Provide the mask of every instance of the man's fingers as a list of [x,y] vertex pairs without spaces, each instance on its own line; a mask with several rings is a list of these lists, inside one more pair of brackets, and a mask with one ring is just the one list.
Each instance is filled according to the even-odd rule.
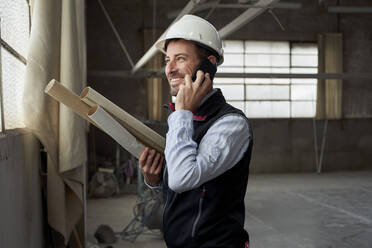
[[202,83],[202,88],[204,89],[208,89],[212,87],[212,81],[210,77],[210,75],[211,74],[207,73],[203,76],[205,76],[205,79],[203,85]]
[[153,159],[154,159],[155,151],[153,148],[149,153],[147,157],[146,163],[146,167],[149,167],[147,168],[151,167]]
[[141,154],[139,160],[139,165],[141,169],[142,169],[142,168],[144,165],[147,159],[148,152],[149,148],[147,147],[146,146],[144,150]]
[[203,71],[202,70],[198,70],[196,76],[197,74],[197,77],[195,81],[194,82],[196,90],[199,86],[200,88],[201,83],[204,81],[204,77],[205,75]]
[[157,169],[159,165],[158,162],[159,164],[160,157],[160,153],[157,153],[153,161],[151,169],[151,173],[152,171],[154,174]]
[[184,78],[185,84],[182,84],[179,86],[184,85],[182,86],[190,85],[188,86],[192,85],[193,82],[192,81],[191,75],[187,74],[186,74]]
[[193,82],[190,76],[190,75],[187,74],[185,77],[185,83],[183,88],[187,88],[185,89],[188,90],[192,89],[193,85]]
[[160,174],[163,164],[164,158],[164,156],[160,156],[161,158],[160,157],[160,162],[158,163],[158,167],[156,169],[155,174]]

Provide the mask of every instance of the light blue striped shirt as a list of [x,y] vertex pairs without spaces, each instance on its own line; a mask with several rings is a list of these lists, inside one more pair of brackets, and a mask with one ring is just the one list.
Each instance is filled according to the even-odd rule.
[[[250,128],[245,118],[238,114],[228,114],[215,121],[204,136],[199,145],[192,139],[194,131],[193,126],[193,113],[186,110],[177,110],[170,115],[168,119],[169,130],[166,136],[165,158],[168,174],[168,185],[174,191],[179,193],[193,189],[210,180],[222,174],[233,167],[243,156],[252,138],[250,134]],[[148,185],[150,188],[155,189],[160,187],[152,187]]]

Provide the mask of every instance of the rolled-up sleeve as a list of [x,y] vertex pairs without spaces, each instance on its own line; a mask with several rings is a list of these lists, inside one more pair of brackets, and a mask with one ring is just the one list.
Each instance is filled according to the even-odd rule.
[[252,138],[250,132],[248,123],[246,119],[240,115],[236,114],[229,114],[222,117],[215,122],[204,136],[199,145],[192,139],[194,131],[193,126],[193,114],[189,111],[183,110],[179,110],[172,113],[168,119],[169,130],[166,137],[166,142],[165,155],[168,173],[168,185],[174,191],[180,193],[195,188],[208,181],[220,175],[235,165],[243,156]]

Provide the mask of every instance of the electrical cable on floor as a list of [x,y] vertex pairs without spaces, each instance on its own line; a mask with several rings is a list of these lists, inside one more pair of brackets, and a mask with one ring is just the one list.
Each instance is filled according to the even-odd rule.
[[122,231],[116,234],[121,236],[123,240],[126,240],[134,243],[138,236],[142,234],[149,235],[153,235],[157,236],[161,235],[163,200],[161,191],[151,190],[145,190],[142,196],[139,196],[139,200],[133,209],[134,218],[131,221]]

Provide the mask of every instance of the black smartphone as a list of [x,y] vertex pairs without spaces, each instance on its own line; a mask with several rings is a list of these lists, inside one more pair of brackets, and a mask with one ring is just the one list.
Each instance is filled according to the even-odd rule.
[[[209,59],[206,58],[198,65],[194,71],[192,76],[192,80],[193,82],[195,81],[197,76],[196,75],[198,70],[202,70],[205,73],[209,73],[210,75],[210,79],[213,80],[215,74],[217,70],[217,69],[216,65],[212,64],[209,60]],[[202,84],[204,82],[203,80]]]

